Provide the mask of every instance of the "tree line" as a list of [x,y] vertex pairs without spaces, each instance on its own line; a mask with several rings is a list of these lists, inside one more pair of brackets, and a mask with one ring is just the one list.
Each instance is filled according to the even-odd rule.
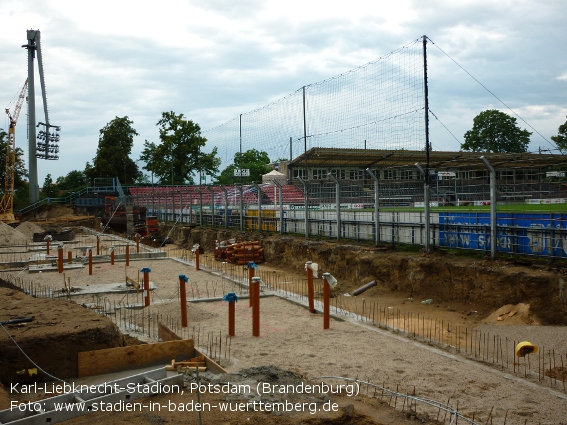
[[[238,169],[250,169],[250,175],[236,181],[245,183],[260,182],[262,175],[269,172],[270,157],[266,152],[254,149],[235,153],[233,163],[220,171],[221,160],[215,147],[208,153],[202,152],[208,140],[201,135],[200,126],[183,115],[165,111],[157,123],[159,142],[144,141],[144,147],[138,161],[145,163],[141,168],[131,156],[135,136],[139,136],[128,116],[117,117],[100,129],[97,152],[92,162],[87,162],[84,170],[74,170],[63,176],[57,177],[55,183],[50,173],[46,176],[41,193],[42,197],[55,197],[67,191],[75,191],[93,184],[95,178],[110,178],[117,177],[123,185],[169,184],[174,185],[195,184],[195,179],[205,175],[213,176],[213,183],[227,185],[235,183],[234,171]],[[472,129],[464,133],[464,141],[460,147],[462,151],[511,153],[523,153],[528,151],[531,132],[518,127],[516,118],[497,110],[486,110],[474,117]],[[14,181],[15,193],[15,209],[26,206],[28,197],[28,173],[23,160],[23,150],[17,147]],[[567,152],[567,121],[559,127],[557,135],[551,137],[558,150],[563,153]],[[0,128],[0,164],[5,164],[8,145],[8,134]],[[6,170],[0,166],[0,176],[4,182]]]

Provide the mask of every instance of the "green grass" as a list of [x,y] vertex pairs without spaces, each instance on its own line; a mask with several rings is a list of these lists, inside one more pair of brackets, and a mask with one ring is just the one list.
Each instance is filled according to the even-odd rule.
[[[532,205],[528,204],[513,204],[497,205],[497,212],[537,213],[567,213],[567,203],[563,204],[536,204]],[[490,205],[483,205],[481,206],[452,206],[430,207],[430,212],[483,212],[490,213]],[[410,212],[424,212],[424,207],[404,207],[398,206],[396,207],[380,207],[381,212],[395,211]],[[366,209],[359,209],[341,210],[341,212],[349,211],[350,212],[373,212],[375,209],[364,208]]]

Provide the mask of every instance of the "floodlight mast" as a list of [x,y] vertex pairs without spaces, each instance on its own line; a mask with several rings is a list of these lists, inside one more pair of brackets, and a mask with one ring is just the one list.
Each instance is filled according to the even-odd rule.
[[[60,138],[59,136],[60,126],[50,125],[46,95],[44,74],[39,30],[27,30],[27,37],[28,43],[22,47],[28,49],[28,96],[29,118],[28,130],[29,134],[29,199],[30,203],[36,203],[39,199],[39,191],[37,167],[37,158],[52,160],[59,159],[58,155],[59,149],[58,143]],[[45,119],[45,123],[39,122],[36,127],[35,106],[34,60],[37,50],[38,67],[40,78]],[[39,137],[36,137],[36,128],[41,125],[45,128],[39,132]]]

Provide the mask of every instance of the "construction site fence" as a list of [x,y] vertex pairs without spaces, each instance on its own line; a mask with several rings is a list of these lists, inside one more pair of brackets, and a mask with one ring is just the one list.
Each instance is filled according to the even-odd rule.
[[[196,187],[147,187],[129,188],[134,202],[147,208],[147,215],[157,216],[158,221],[248,231],[263,231],[339,240],[373,242],[377,244],[405,244],[463,250],[479,251],[493,255],[528,255],[556,258],[567,258],[567,192],[560,182],[546,183],[546,192],[536,196],[523,185],[499,184],[493,210],[488,184],[482,185],[474,200],[464,200],[463,192],[471,189],[472,181],[466,186],[456,186],[457,194],[450,195],[435,188],[436,196],[429,196],[430,211],[426,217],[423,184],[416,182],[388,186],[383,183],[366,186],[356,186],[351,182],[328,183],[319,181],[317,185],[307,185],[304,193],[294,186],[295,198],[288,198],[290,189],[267,184],[242,187],[241,191],[231,187],[218,186]],[[241,197],[247,197],[247,202],[240,202]],[[518,195],[502,195],[505,191]]]

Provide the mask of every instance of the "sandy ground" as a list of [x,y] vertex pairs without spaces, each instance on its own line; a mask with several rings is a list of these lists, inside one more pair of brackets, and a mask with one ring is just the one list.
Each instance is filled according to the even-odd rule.
[[[324,331],[321,314],[309,314],[304,305],[305,301],[284,290],[295,281],[280,282],[281,297],[271,296],[261,299],[261,337],[252,337],[251,312],[245,290],[231,282],[226,276],[195,270],[193,264],[168,260],[131,261],[130,268],[123,263],[94,265],[92,275],[88,275],[88,268],[65,271],[64,276],[52,271],[38,274],[19,273],[20,278],[33,280],[51,288],[63,288],[63,278],[74,288],[84,291],[102,284],[110,286],[124,285],[126,275],[137,279],[139,270],[148,266],[151,270],[150,281],[158,287],[151,294],[152,306],[144,311],[147,316],[159,312],[171,321],[179,319],[179,274],[188,275],[188,298],[217,298],[232,290],[242,297],[236,305],[236,337],[227,340],[228,308],[224,301],[189,303],[189,327],[185,330],[177,329],[187,337],[194,337],[205,351],[210,346],[206,338],[217,334],[225,345],[214,354],[230,372],[262,365],[272,365],[313,378],[335,376],[361,379],[403,392],[414,392],[420,396],[457,406],[460,412],[483,423],[491,416],[493,423],[517,424],[567,424],[567,393],[563,392],[562,382],[539,377],[538,369],[541,359],[533,357],[528,367],[524,358],[516,368],[510,363],[505,371],[487,355],[463,353],[422,342],[373,325],[370,319],[362,322],[353,314],[332,319],[330,329]],[[394,308],[413,313],[414,321],[418,314],[444,318],[444,328],[448,322],[466,324],[506,343],[506,349],[512,351],[512,341],[528,340],[548,351],[567,353],[567,328],[561,327],[529,326],[510,320],[507,327],[495,320],[502,312],[495,312],[484,319],[470,314],[475,306],[424,305],[397,295],[384,293],[379,296],[382,302],[380,309]],[[117,311],[113,318],[125,329],[132,329],[132,323],[141,326],[140,313],[114,308],[123,304],[141,304],[144,298],[135,292],[116,294],[104,293],[80,295],[75,290],[71,298],[82,304],[103,307],[110,313]],[[390,324],[399,324],[399,315],[393,315]],[[346,306],[334,300],[334,309]],[[503,313],[509,312],[513,306],[503,306]],[[241,278],[246,279],[246,272],[240,269]],[[419,331],[419,318],[413,329]],[[363,305],[359,297],[357,306]]]

